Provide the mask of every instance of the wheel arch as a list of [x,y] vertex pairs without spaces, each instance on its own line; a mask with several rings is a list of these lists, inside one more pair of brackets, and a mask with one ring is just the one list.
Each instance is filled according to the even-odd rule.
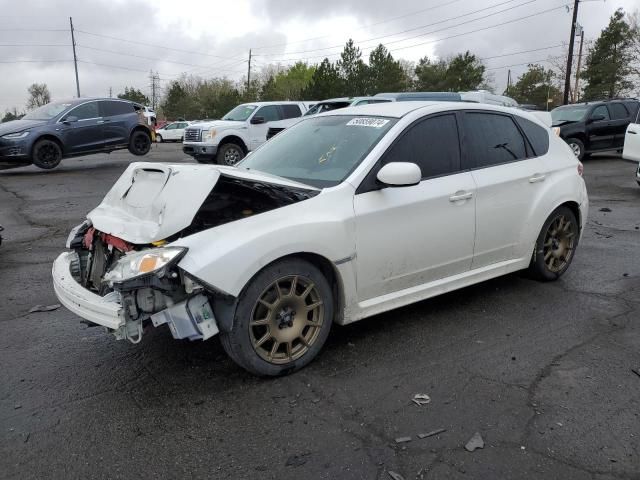
[[36,138],[31,144],[29,154],[30,157],[33,158],[33,151],[37,143],[42,140],[50,140],[55,142],[61,149],[63,158],[65,156],[66,152],[65,146],[63,141],[59,138],[53,134],[49,133],[43,133]]
[[248,152],[248,148],[245,141],[239,136],[234,134],[231,134],[226,136],[219,142],[218,147],[220,147],[226,144],[233,143],[239,145],[243,150],[246,156]]
[[153,135],[151,134],[151,130],[147,127],[144,125],[138,124],[132,128],[129,135],[129,139],[135,132],[140,131],[142,131],[146,133],[153,142]]

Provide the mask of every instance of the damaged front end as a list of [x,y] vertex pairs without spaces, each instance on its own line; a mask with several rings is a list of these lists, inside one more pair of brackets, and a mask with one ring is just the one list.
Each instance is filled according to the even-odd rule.
[[317,190],[274,183],[253,173],[241,174],[212,167],[194,166],[171,166],[145,163],[131,165],[111,189],[101,204],[88,215],[88,220],[73,229],[67,241],[68,252],[61,254],[53,264],[54,289],[61,303],[92,325],[103,325],[118,338],[138,343],[146,327],[167,324],[175,339],[205,340],[218,333],[219,329],[226,330],[236,299],[199,280],[177,266],[187,252],[187,248],[174,246],[171,242],[226,223],[237,221],[307,199],[317,194]]
[[104,306],[111,306],[112,319],[99,318],[84,309],[82,303],[69,301],[74,296],[69,287],[74,288],[73,284],[66,283],[66,291],[56,277],[54,264],[54,282],[58,296],[68,308],[96,325],[103,325],[112,331],[117,339],[127,339],[135,344],[141,340],[144,328],[150,324],[157,326],[167,323],[175,339],[204,340],[219,333],[205,289],[176,266],[186,252],[185,248],[154,245],[133,245],[121,239],[97,230],[88,221],[72,230],[67,245],[72,251],[63,255],[68,264],[68,272],[76,286],[84,290],[74,294],[89,296],[94,303],[98,300]]

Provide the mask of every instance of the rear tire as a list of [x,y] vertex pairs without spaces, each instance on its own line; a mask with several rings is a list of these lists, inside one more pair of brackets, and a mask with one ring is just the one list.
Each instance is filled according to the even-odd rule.
[[234,143],[226,143],[219,148],[217,152],[216,159],[216,163],[220,165],[235,166],[245,155],[244,151],[241,146]]
[[156,135],[156,142],[158,143],[162,143],[163,141],[163,139],[161,135],[157,134]]
[[566,272],[572,261],[578,244],[579,234],[579,225],[573,212],[567,206],[560,206],[547,218],[536,241],[535,248],[528,271],[533,278],[543,281],[551,281],[556,280]]
[[141,130],[137,130],[132,133],[129,143],[128,150],[133,154],[137,156],[141,156],[146,155],[150,151],[151,147],[151,139],[149,135],[145,132]]
[[52,169],[58,166],[62,159],[62,149],[58,143],[50,139],[41,139],[36,142],[32,151],[32,160],[34,165],[42,169]]
[[325,342],[330,330],[334,312],[332,290],[326,278],[318,268],[304,260],[292,258],[273,263],[257,274],[248,284],[239,297],[231,331],[220,335],[223,348],[236,363],[253,374],[264,376],[279,376],[291,373],[302,368],[315,358]]
[[584,144],[580,139],[574,138],[569,138],[565,141],[570,147],[575,155],[579,159],[577,160],[582,160],[585,156],[585,148]]

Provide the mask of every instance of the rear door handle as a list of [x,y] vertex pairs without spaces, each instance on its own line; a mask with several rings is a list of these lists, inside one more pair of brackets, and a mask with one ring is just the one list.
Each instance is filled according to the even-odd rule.
[[629,130],[628,133],[633,134],[637,134],[637,132],[633,130]]
[[541,182],[545,180],[546,176],[545,174],[534,174],[533,176],[529,178],[529,183],[536,183]]
[[449,201],[452,202],[456,202],[471,199],[473,196],[473,192],[459,191],[449,197]]

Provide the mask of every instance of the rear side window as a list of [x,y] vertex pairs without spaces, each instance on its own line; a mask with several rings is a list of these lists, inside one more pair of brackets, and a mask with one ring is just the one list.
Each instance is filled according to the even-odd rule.
[[79,106],[69,112],[67,116],[77,116],[78,120],[98,118],[100,117],[98,106],[98,102],[90,102]]
[[280,113],[277,105],[269,105],[268,106],[264,106],[259,109],[255,115],[257,117],[263,117],[265,122],[281,120]]
[[529,120],[518,116],[514,116],[518,124],[528,139],[533,149],[534,156],[541,156],[547,154],[549,147],[549,130],[544,128]]
[[628,118],[630,114],[629,113],[626,108],[622,103],[613,103],[609,105],[612,113],[612,119],[616,120],[619,119],[624,119]]
[[283,113],[283,119],[296,118],[301,116],[301,111],[298,105],[287,104],[285,105],[281,105],[281,106]]
[[100,105],[102,116],[114,116],[118,115],[134,113],[133,105],[127,102],[111,101],[100,101]]
[[459,171],[460,155],[457,122],[454,114],[445,114],[423,120],[409,127],[407,131],[392,145],[385,155],[382,164],[393,162],[412,162],[420,166],[423,179],[435,177],[453,173]]
[[526,159],[527,155],[525,141],[513,120],[510,116],[488,113],[465,112],[464,117],[464,125],[466,148],[466,162],[470,168],[481,168]]

